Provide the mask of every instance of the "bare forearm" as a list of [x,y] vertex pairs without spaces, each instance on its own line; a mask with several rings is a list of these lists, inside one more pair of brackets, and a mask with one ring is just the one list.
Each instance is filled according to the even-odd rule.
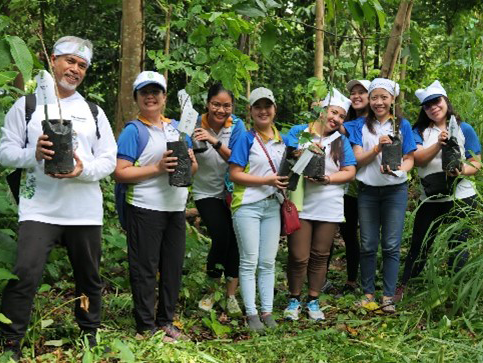
[[425,149],[421,147],[423,146],[418,146],[418,151],[417,149],[414,153],[414,165],[415,165],[419,167],[423,167],[427,165],[431,160],[433,160],[441,149],[441,145],[438,143],[436,143]]
[[347,169],[343,169],[335,173],[330,175],[330,184],[344,184],[349,182],[355,179],[356,170],[355,166],[350,166],[352,167],[347,167]]
[[124,183],[135,183],[143,181],[152,178],[162,173],[156,165],[148,165],[140,167],[134,166],[129,166],[121,169],[117,167],[114,173],[114,177],[117,182]]

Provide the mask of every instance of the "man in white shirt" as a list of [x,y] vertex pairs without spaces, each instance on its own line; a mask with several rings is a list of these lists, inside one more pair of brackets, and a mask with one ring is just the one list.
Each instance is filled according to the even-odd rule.
[[13,272],[19,279],[10,281],[3,292],[1,311],[13,323],[0,325],[5,351],[12,351],[14,360],[21,357],[20,342],[24,336],[30,319],[32,304],[50,251],[57,242],[66,247],[73,270],[76,287],[76,298],[85,295],[89,300],[88,308],[81,307],[81,299],[76,300],[75,312],[76,320],[82,332],[87,335],[90,346],[96,345],[95,335],[100,323],[101,301],[101,280],[99,274],[99,266],[101,254],[101,230],[103,219],[102,196],[99,180],[111,174],[115,168],[117,147],[110,125],[102,109],[95,107],[93,111],[86,101],[76,90],[83,80],[92,58],[92,42],[69,35],[59,39],[55,44],[51,57],[54,79],[57,85],[61,111],[57,105],[48,105],[49,119],[58,119],[60,112],[63,119],[71,120],[75,168],[71,173],[48,175],[44,174],[44,161],[52,158],[54,151],[48,149],[53,145],[42,132],[43,106],[37,104],[30,121],[26,123],[25,112],[26,97],[20,98],[7,113],[0,142],[0,165],[23,169],[20,187],[18,243],[16,263]]

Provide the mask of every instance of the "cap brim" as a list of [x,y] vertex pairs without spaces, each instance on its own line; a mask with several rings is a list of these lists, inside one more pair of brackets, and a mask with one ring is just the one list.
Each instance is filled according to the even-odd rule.
[[363,83],[358,80],[352,80],[347,83],[346,87],[349,92],[351,92],[352,88],[356,85],[361,85],[367,92],[368,90],[368,89]]
[[431,95],[425,98],[421,104],[420,104],[421,106],[431,101],[440,97],[445,96],[442,94],[435,94]]
[[250,106],[252,106],[258,101],[262,99],[266,99],[273,103],[275,106],[276,104],[273,99],[270,98],[265,96],[260,96],[262,97],[259,97],[251,101]]
[[155,81],[148,80],[148,81],[141,82],[140,84],[135,87],[134,91],[136,91],[150,84],[154,84],[159,86],[163,91],[164,92],[166,92],[166,90],[164,86],[160,83]]

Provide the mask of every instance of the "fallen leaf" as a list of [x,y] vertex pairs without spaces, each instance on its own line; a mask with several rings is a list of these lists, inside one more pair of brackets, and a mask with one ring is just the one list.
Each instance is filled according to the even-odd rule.
[[83,293],[80,297],[80,308],[84,310],[85,312],[89,313],[89,304],[90,306],[89,298],[84,294]]

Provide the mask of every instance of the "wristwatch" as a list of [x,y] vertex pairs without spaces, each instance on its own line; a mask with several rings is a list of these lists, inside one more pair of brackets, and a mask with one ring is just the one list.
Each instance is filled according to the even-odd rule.
[[218,142],[215,144],[213,144],[213,148],[216,150],[220,149],[222,145],[222,143],[219,139]]

